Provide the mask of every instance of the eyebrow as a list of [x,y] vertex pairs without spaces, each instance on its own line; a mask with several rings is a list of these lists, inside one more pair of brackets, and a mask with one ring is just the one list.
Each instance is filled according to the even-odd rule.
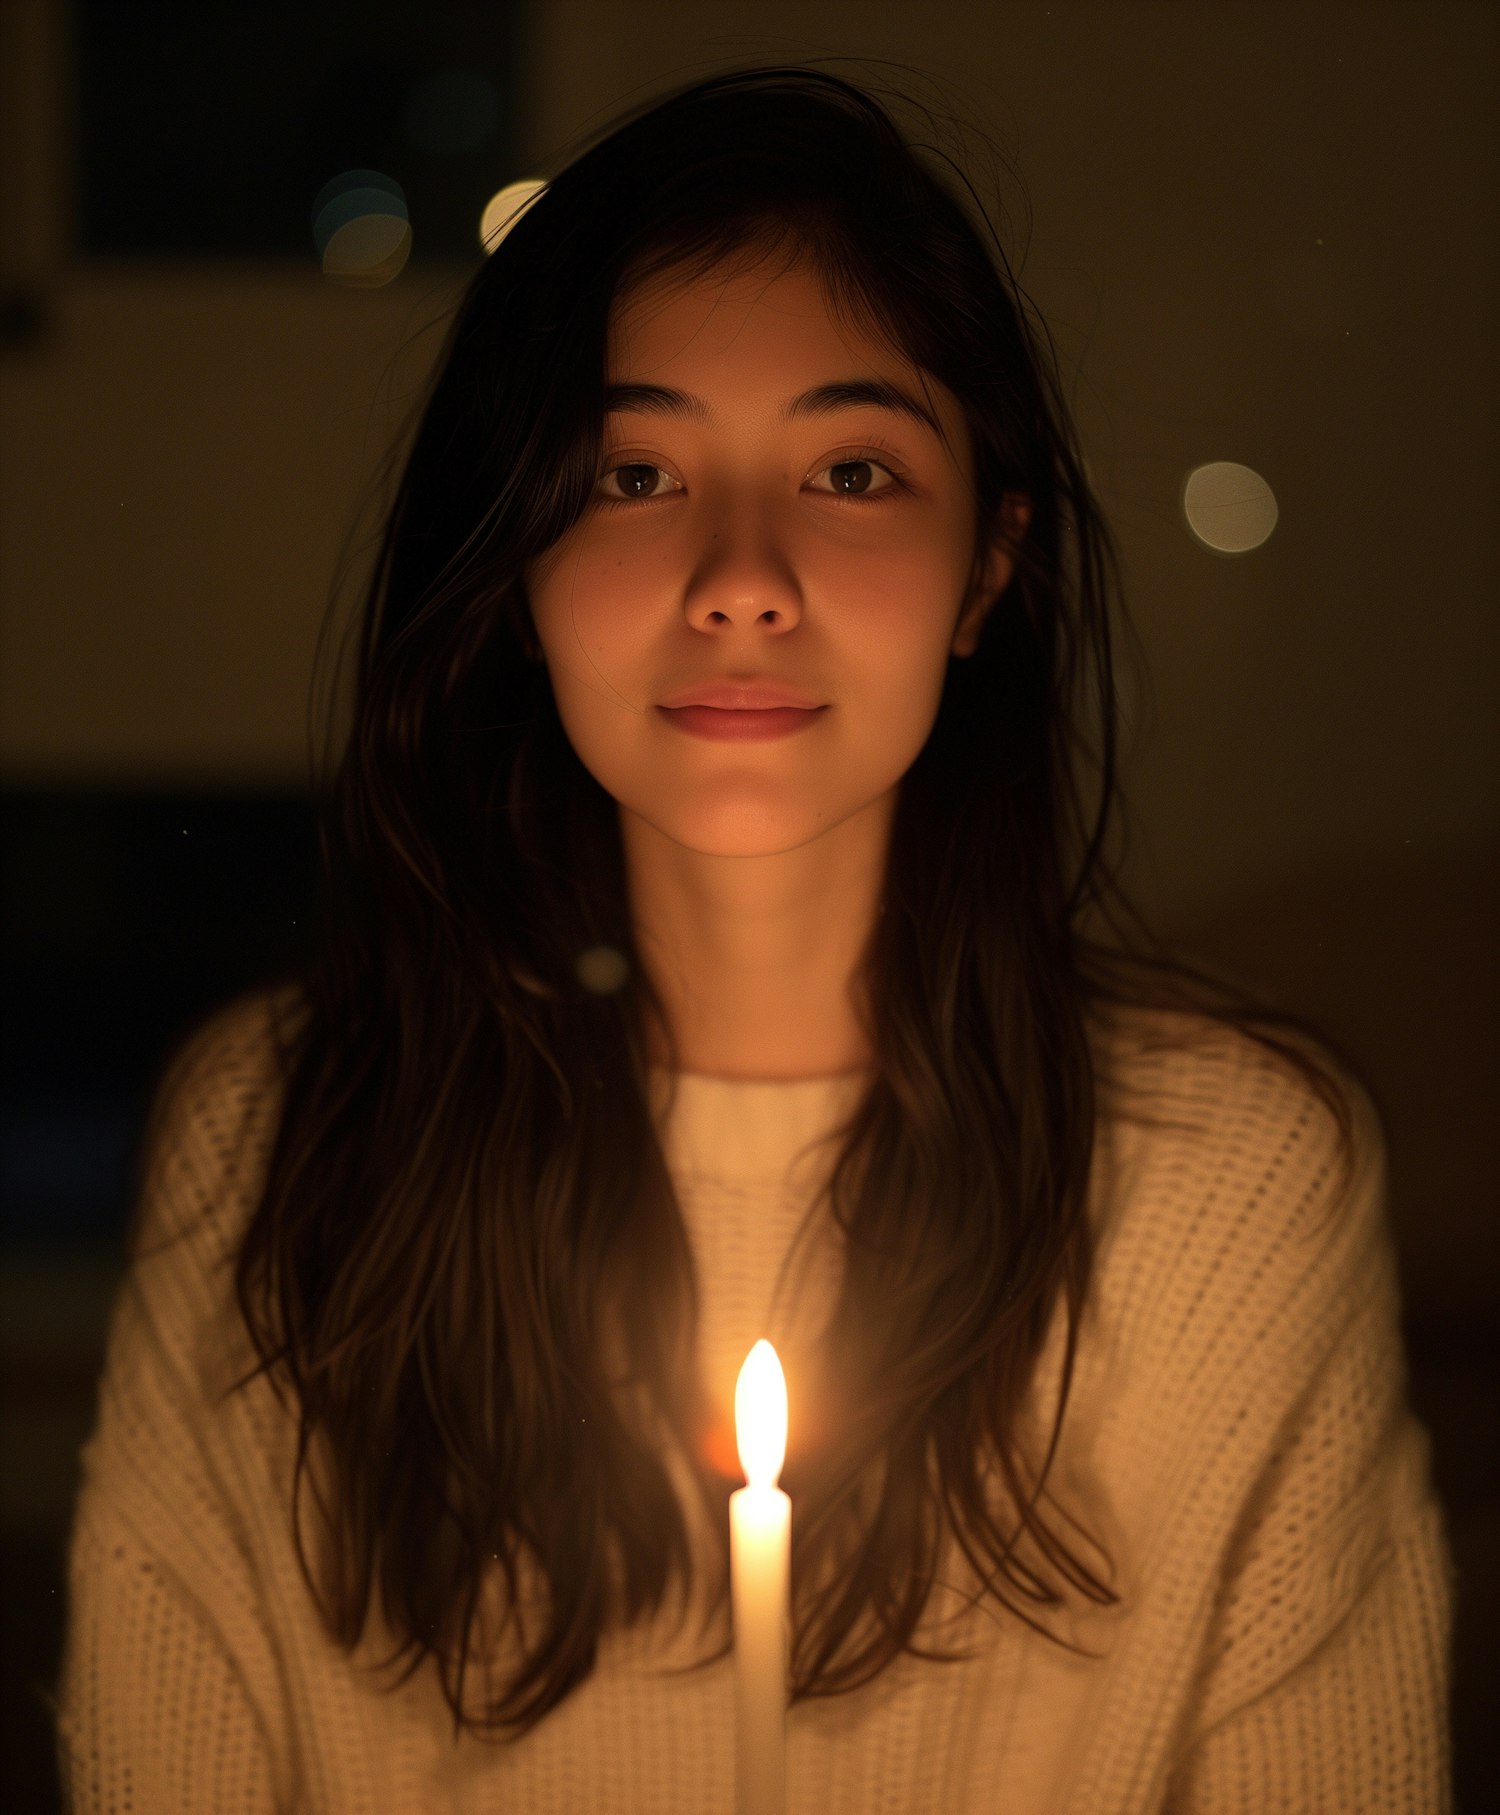
[[[782,421],[829,414],[852,407],[875,407],[905,416],[930,429],[941,441],[943,433],[934,415],[922,402],[899,385],[881,378],[858,378],[821,384],[790,399],[781,410]],[[693,394],[651,384],[623,383],[607,386],[604,397],[605,414],[635,412],[687,418],[710,426],[715,418],[707,401]]]

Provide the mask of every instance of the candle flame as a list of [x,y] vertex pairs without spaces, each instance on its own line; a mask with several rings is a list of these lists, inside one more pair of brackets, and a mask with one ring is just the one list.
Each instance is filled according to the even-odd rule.
[[788,1418],[786,1380],[778,1355],[770,1342],[762,1338],[753,1345],[739,1373],[735,1393],[736,1437],[741,1466],[750,1487],[775,1487],[785,1460]]

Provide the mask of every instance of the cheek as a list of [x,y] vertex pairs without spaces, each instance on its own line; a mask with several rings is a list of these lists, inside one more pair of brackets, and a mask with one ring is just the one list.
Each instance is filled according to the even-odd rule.
[[905,684],[905,691],[919,695],[931,688],[941,688],[957,618],[962,582],[952,571],[950,562],[909,550],[882,562],[862,562],[830,577],[822,592],[828,623],[834,626],[844,659],[876,683]]
[[960,596],[964,578],[959,548],[943,522],[924,519],[917,523],[908,520],[877,537],[872,531],[862,544],[823,549],[808,571],[820,594],[834,610],[862,612],[874,622],[919,634],[919,626],[938,622]]
[[603,549],[584,546],[569,553],[531,595],[539,631],[546,648],[561,658],[586,650],[592,654],[612,647],[627,648],[646,620],[642,608],[660,594],[661,578],[644,571],[639,558],[628,561],[623,554],[610,555]]
[[830,665],[844,710],[841,734],[847,749],[861,751],[863,760],[884,771],[894,764],[898,773],[915,757],[930,733],[940,702],[947,669],[947,645],[933,615],[914,612],[907,601],[866,613],[858,627],[839,637]]
[[532,594],[532,608],[558,714],[578,756],[606,786],[618,780],[617,768],[635,739],[651,702],[643,636],[646,615],[629,609],[618,574],[570,559]]

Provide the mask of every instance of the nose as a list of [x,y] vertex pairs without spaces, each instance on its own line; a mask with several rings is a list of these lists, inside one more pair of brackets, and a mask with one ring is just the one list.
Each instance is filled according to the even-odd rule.
[[695,628],[720,633],[751,628],[786,632],[800,623],[804,606],[800,585],[787,549],[761,514],[745,511],[720,516],[709,532],[687,587],[684,602],[686,615]]

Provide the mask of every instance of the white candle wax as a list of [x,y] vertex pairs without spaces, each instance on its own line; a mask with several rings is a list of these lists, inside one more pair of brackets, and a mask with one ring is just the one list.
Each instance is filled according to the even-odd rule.
[[756,1343],[741,1370],[736,1389],[736,1436],[747,1485],[730,1496],[732,1594],[736,1680],[736,1815],[784,1815],[786,1791],[786,1705],[789,1629],[790,1499],[775,1483],[785,1456],[787,1413],[785,1380],[773,1346],[763,1340]]

